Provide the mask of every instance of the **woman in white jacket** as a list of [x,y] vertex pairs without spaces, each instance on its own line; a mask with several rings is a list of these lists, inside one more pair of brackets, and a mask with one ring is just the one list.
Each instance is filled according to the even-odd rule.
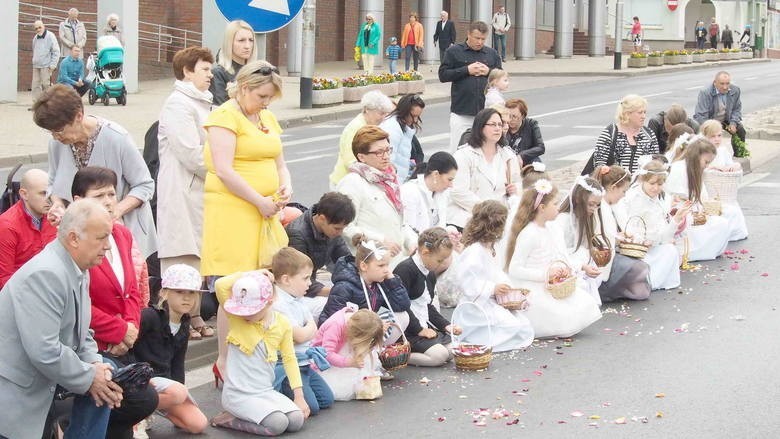
[[417,239],[413,232],[403,226],[403,207],[398,180],[390,159],[392,152],[386,132],[377,126],[364,126],[356,132],[353,143],[353,152],[357,160],[349,166],[349,173],[338,183],[338,191],[350,197],[355,207],[356,217],[344,230],[344,235],[350,238],[348,243],[355,234],[363,234],[367,239],[381,242],[390,252],[392,258],[390,265],[392,269],[415,249]]
[[456,151],[454,155],[458,165],[458,171],[451,191],[448,212],[448,222],[461,230],[468,221],[473,208],[479,201],[496,200],[505,203],[507,198],[517,193],[517,186],[514,182],[519,179],[519,167],[516,156],[509,148],[500,146],[499,142],[502,138],[504,123],[498,111],[488,107],[476,115],[468,143]]
[[[158,251],[162,273],[173,264],[185,264],[199,271],[202,230],[204,186],[206,170],[204,164],[203,151],[206,135],[203,125],[211,109],[211,94],[208,90],[212,76],[211,69],[213,57],[209,49],[200,47],[192,47],[177,52],[173,60],[174,73],[177,79],[174,85],[174,90],[165,102],[160,114],[158,133],[160,166],[157,183],[158,207],[157,211]],[[210,336],[214,334],[213,329],[207,327],[200,316],[200,300],[193,309],[191,337]]]

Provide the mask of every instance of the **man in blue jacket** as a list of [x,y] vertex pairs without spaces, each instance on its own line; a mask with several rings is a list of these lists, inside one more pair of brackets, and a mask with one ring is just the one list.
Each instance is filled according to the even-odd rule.
[[71,86],[82,96],[90,89],[90,82],[85,79],[85,65],[83,59],[81,59],[81,47],[77,45],[73,45],[70,51],[70,56],[64,57],[60,64],[59,72],[57,82]]
[[707,120],[711,119],[718,120],[722,125],[724,130],[728,131],[732,136],[735,135],[744,142],[746,133],[741,121],[741,96],[740,89],[736,86],[729,83],[731,78],[729,73],[725,71],[721,71],[716,74],[713,84],[703,89],[699,93],[694,116],[694,120],[700,124]]

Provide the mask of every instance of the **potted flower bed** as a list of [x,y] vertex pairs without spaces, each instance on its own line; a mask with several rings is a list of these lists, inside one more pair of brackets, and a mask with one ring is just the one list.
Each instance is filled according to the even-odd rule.
[[374,86],[370,84],[366,76],[354,76],[343,78],[341,82],[344,88],[343,91],[343,98],[344,102],[357,102],[361,100],[363,95],[374,88]]
[[737,48],[733,48],[729,50],[729,59],[734,60],[742,59],[741,50]]
[[679,52],[680,60],[680,64],[691,64],[693,61],[693,55],[687,51],[685,50],[680,50]]
[[708,61],[718,61],[719,59],[719,54],[717,50],[715,49],[707,49],[705,52],[705,60]]
[[398,94],[398,84],[396,83],[394,75],[388,73],[382,74],[372,75],[368,77],[369,82],[375,85],[377,89],[383,93],[388,96],[394,96]]
[[705,62],[706,60],[705,51],[700,49],[696,49],[698,50],[693,50],[691,53],[692,58],[692,62],[695,63]]
[[641,52],[633,52],[627,60],[627,66],[630,68],[646,68],[648,64],[648,59],[647,55]]
[[395,74],[395,79],[398,86],[398,94],[420,94],[425,92],[425,82],[422,75],[416,71],[409,71],[407,72],[399,72]]
[[728,49],[720,49],[718,52],[718,59],[721,60],[729,60],[730,58],[730,50]]
[[680,63],[680,59],[679,52],[675,50],[667,50],[663,52],[663,60],[664,64],[669,65],[676,65]]
[[744,59],[752,59],[753,57],[753,49],[749,47],[745,47],[747,48],[742,49],[741,54],[741,58]]
[[659,51],[656,51],[648,53],[648,60],[647,62],[648,66],[663,66],[664,64],[664,58],[662,52]]
[[344,92],[339,79],[316,77],[312,79],[312,105],[315,107],[322,107],[336,105],[343,103]]

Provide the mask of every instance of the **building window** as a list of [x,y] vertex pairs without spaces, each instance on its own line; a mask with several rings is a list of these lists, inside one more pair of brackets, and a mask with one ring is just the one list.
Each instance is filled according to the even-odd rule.
[[554,21],[555,17],[554,14],[555,0],[537,0],[537,15],[536,19],[537,23],[537,28],[554,28]]
[[458,18],[463,21],[468,21],[468,22],[472,21],[472,4],[471,0],[458,0]]

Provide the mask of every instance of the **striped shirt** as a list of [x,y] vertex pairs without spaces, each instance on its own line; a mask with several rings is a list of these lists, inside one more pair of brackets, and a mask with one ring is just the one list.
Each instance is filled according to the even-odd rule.
[[635,137],[636,145],[629,145],[628,139],[625,133],[618,131],[616,136],[613,155],[614,159],[614,163],[608,163],[612,141],[612,130],[617,129],[616,125],[611,124],[602,131],[597,140],[595,151],[595,163],[596,167],[608,164],[617,164],[623,167],[633,174],[636,171],[638,158],[645,155],[659,154],[659,148],[657,140],[654,134],[648,129],[643,127]]

